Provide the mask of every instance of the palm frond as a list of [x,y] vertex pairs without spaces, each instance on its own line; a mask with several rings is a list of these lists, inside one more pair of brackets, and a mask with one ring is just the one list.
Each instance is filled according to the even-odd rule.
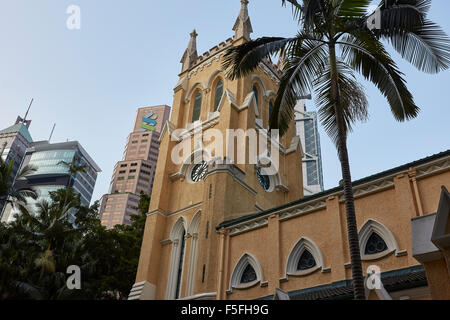
[[387,6],[385,1],[381,6],[381,30],[375,32],[376,35],[391,43],[395,50],[405,59],[421,71],[434,74],[447,69],[450,67],[450,39],[440,26],[426,18],[428,10],[431,5],[431,0],[399,0],[395,5]]
[[267,37],[264,37],[251,41],[247,42],[239,46],[230,48],[225,52],[222,64],[224,69],[227,70],[226,75],[232,80],[243,77],[255,70],[263,60],[273,54],[277,53],[289,43],[295,40],[295,38]]
[[[359,121],[366,121],[368,118],[368,103],[363,88],[356,80],[349,66],[341,61],[337,61],[337,74],[339,97],[340,100],[338,104],[340,106],[344,127],[345,135],[352,131],[352,125]],[[338,144],[338,123],[337,112],[332,93],[332,70],[329,63],[322,74],[317,77],[314,81],[317,96],[315,102],[318,109],[320,120],[325,130],[336,145]]]
[[420,111],[419,107],[415,104],[412,94],[408,89],[402,74],[395,63],[379,41],[369,34],[357,33],[356,37],[349,35],[337,43],[342,46],[342,55],[344,60],[353,69],[361,74],[368,80],[375,84],[382,94],[387,98],[394,116],[398,121],[405,121],[416,117]]
[[297,102],[299,96],[307,94],[312,91],[313,85],[312,81],[315,77],[316,73],[320,73],[324,67],[328,58],[328,54],[324,47],[326,43],[320,42],[313,40],[298,40],[297,43],[290,48],[287,53],[287,59],[273,108],[270,118],[270,129],[278,129],[281,136],[287,131],[293,116],[294,108]]
[[372,1],[370,0],[341,0],[338,7],[338,16],[343,17],[358,18],[367,15],[367,10],[370,5]]

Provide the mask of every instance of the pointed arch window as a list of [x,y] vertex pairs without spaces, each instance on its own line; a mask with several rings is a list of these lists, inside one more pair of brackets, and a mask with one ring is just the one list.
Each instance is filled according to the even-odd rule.
[[256,85],[255,86],[254,84],[252,89],[255,97],[256,105],[259,106],[259,93],[257,88]]
[[179,258],[177,274],[177,281],[176,286],[175,299],[176,299],[180,298],[181,286],[181,277],[183,269],[184,262],[185,244],[185,236],[186,234],[184,230],[183,231],[181,239],[180,250],[181,250]]
[[269,103],[269,110],[268,119],[270,120],[271,115],[273,110],[273,103],[271,100]]
[[198,121],[200,118],[202,103],[202,94],[199,90],[195,95],[194,104],[192,118],[192,122]]
[[316,266],[316,262],[313,256],[308,250],[304,250],[304,251],[300,258],[297,266],[297,270],[301,270],[302,271],[310,269]]
[[365,254],[368,255],[377,254],[385,251],[389,249],[388,248],[385,242],[377,233],[373,232],[371,236],[369,238],[366,244],[365,250]]
[[214,112],[218,110],[223,94],[224,88],[224,84],[222,80],[220,79],[217,84],[216,86],[215,93],[214,108]]
[[311,240],[304,237],[299,240],[291,250],[287,261],[286,270],[286,280],[288,276],[305,276],[310,274],[320,269],[324,272],[328,272],[329,268],[324,267],[323,257],[321,252],[318,246]]
[[361,258],[364,261],[377,260],[395,252],[395,256],[401,256],[407,253],[405,250],[400,250],[394,236],[390,230],[380,222],[370,219],[369,219],[358,232],[360,248]]
[[261,266],[255,257],[247,253],[245,253],[239,260],[233,270],[230,281],[230,287],[228,291],[232,292],[233,288],[239,289],[241,290],[249,288],[259,283],[262,287],[268,283],[263,281],[263,275]]
[[244,270],[241,278],[240,283],[245,284],[250,283],[256,280],[257,280],[257,275],[255,271],[251,265],[249,263]]

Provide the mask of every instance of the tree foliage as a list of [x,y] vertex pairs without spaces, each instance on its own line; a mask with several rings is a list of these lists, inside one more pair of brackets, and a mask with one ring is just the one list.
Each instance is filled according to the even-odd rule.
[[[51,203],[40,202],[34,211],[22,208],[21,214],[15,216],[15,221],[9,224],[0,224],[0,299],[126,299],[135,279],[145,221],[140,216],[132,217],[133,224],[129,226],[118,226],[109,230],[102,226],[98,216],[99,202],[90,207],[80,206],[80,198],[71,187],[50,193]],[[68,276],[67,269],[71,265],[78,265],[81,270],[81,290],[69,290],[66,285]]]

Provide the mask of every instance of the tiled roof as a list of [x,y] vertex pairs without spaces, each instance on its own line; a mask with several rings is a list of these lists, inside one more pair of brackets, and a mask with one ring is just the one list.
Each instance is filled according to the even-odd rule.
[[19,133],[29,142],[33,142],[33,140],[29,132],[27,127],[24,124],[20,123],[19,123],[14,125],[0,131],[0,134]]
[[[327,285],[326,285],[289,292],[290,300],[344,300],[353,298],[353,289],[351,280],[345,280]],[[381,274],[381,279],[384,286],[388,292],[392,292],[419,287],[427,286],[427,281],[425,272],[423,266],[416,266],[414,267],[386,272]],[[262,299],[272,299],[273,296],[269,296]]]

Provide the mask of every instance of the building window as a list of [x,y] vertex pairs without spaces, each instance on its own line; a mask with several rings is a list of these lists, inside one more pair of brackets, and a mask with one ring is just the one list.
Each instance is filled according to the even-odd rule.
[[192,117],[192,122],[194,122],[200,119],[201,110],[202,104],[202,94],[199,90],[195,96],[194,105]]
[[208,167],[208,163],[205,161],[202,162],[202,163],[194,165],[192,168],[191,173],[191,178],[192,182],[198,182],[203,179],[205,178],[207,171]]
[[181,249],[178,265],[177,275],[176,294],[175,299],[177,299],[180,297],[181,287],[181,279],[183,268],[184,261],[185,241],[185,231],[183,231],[181,239],[181,244],[180,251]]
[[216,86],[215,93],[214,110],[215,111],[217,111],[219,107],[219,105],[223,95],[224,85],[223,81],[221,80],[220,79]]
[[264,175],[261,171],[261,168],[258,168],[257,171],[257,177],[260,184],[265,191],[269,191],[271,188],[271,180],[269,176],[268,175]]
[[316,266],[316,263],[314,258],[312,254],[307,250],[305,250],[300,258],[297,266],[297,270],[307,270],[312,268]]
[[269,110],[268,119],[268,123],[270,123],[270,119],[273,109],[273,103],[271,100],[269,103]]
[[263,284],[263,280],[262,269],[259,263],[256,258],[246,252],[239,260],[233,270],[230,281],[230,292],[233,288],[240,289],[246,289],[251,287],[259,283]]
[[377,254],[385,251],[389,249],[388,248],[385,242],[377,233],[373,232],[369,239],[368,240],[365,249],[365,254],[368,255]]
[[244,271],[243,272],[240,282],[240,283],[245,284],[252,282],[258,279],[255,271],[251,265],[247,265]]
[[329,269],[324,267],[322,254],[319,248],[312,240],[302,237],[295,245],[291,250],[290,254],[289,254],[286,266],[286,280],[288,276],[305,276],[310,274],[320,269],[324,272]]
[[255,86],[254,84],[252,89],[254,94],[257,107],[259,106],[259,93],[257,88],[256,85]]
[[405,251],[400,251],[394,236],[390,230],[380,222],[370,219],[369,219],[358,232],[361,258],[363,261],[378,260],[394,252],[397,257],[405,254]]

